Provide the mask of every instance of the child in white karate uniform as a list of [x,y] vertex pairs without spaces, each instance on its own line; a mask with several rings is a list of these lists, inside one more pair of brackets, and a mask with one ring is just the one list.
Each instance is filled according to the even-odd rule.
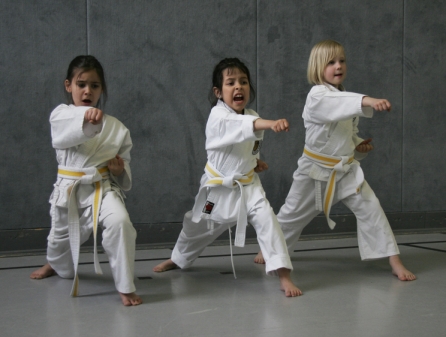
[[267,275],[279,275],[281,287],[287,297],[294,297],[302,294],[289,277],[292,267],[284,239],[275,215],[266,197],[257,173],[267,169],[267,164],[258,159],[264,130],[271,129],[277,132],[288,131],[289,124],[284,118],[275,121],[261,119],[254,110],[244,108],[254,96],[249,70],[243,63],[236,58],[222,60],[215,68],[213,74],[213,86],[211,96],[212,109],[206,127],[206,147],[208,160],[194,207],[184,217],[182,229],[170,259],[163,262],[154,268],[154,272],[163,272],[177,267],[188,268],[205,248],[211,243],[225,230],[237,224],[234,245],[244,247],[246,226],[248,222],[255,228],[261,249],[267,256],[266,271]]
[[[374,111],[391,111],[391,103],[385,99],[378,99],[359,94],[344,91],[342,84],[346,76],[345,50],[337,41],[325,40],[315,45],[311,52],[308,64],[308,81],[314,85],[307,97],[303,113],[306,135],[304,152],[298,163],[298,167],[293,176],[293,182],[285,202],[277,216],[290,250],[295,246],[303,229],[315,216],[324,211],[329,227],[334,228],[335,224],[329,217],[331,205],[341,201],[354,213],[357,219],[358,242],[361,258],[365,260],[389,257],[392,273],[404,282],[416,279],[415,275],[404,267],[399,257],[399,251],[391,227],[377,198],[364,177],[358,161],[363,158],[372,150],[371,139],[363,140],[357,136],[359,117],[372,117]],[[254,262],[263,263],[266,259],[260,251]]]
[[125,306],[141,305],[142,299],[135,293],[134,278],[134,265],[136,232],[131,222],[125,206],[123,191],[131,189],[130,152],[132,145],[129,130],[117,119],[104,113],[98,106],[101,99],[105,99],[107,92],[103,68],[97,59],[89,55],[82,55],[73,59],[69,66],[65,82],[65,87],[70,105],[61,104],[52,111],[50,118],[53,146],[56,150],[58,165],[58,177],[50,199],[52,226],[48,239],[47,258],[48,263],[32,273],[30,277],[34,279],[42,279],[56,274],[63,278],[74,278],[72,296],[78,296],[78,262],[80,245],[88,239],[93,231],[94,237],[94,254],[95,270],[97,274],[103,274],[97,256],[96,242],[97,226],[103,226],[102,245],[108,257],[116,287]]

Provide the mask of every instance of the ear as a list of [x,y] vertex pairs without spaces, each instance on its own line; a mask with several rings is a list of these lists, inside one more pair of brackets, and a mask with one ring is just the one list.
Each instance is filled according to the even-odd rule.
[[219,89],[217,87],[213,87],[213,91],[216,97],[220,99],[221,97],[221,93]]
[[70,93],[72,92],[71,83],[70,81],[66,79],[64,83],[66,91]]

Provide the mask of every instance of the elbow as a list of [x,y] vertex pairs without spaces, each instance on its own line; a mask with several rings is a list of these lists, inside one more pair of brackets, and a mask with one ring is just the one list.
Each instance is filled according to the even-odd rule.
[[70,144],[67,143],[66,140],[62,139],[57,139],[57,138],[52,140],[52,145],[54,149],[65,149],[71,147]]
[[52,147],[55,149],[62,149],[64,148],[62,142],[57,140],[53,140],[52,143]]

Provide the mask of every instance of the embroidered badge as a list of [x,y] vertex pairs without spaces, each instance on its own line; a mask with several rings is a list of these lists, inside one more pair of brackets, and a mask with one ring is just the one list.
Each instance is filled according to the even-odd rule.
[[255,141],[255,142],[252,153],[254,155],[258,154],[262,145],[262,140],[258,141]]
[[211,201],[206,201],[205,205],[202,211],[203,213],[207,214],[211,214],[212,211],[214,206],[214,203],[210,202]]

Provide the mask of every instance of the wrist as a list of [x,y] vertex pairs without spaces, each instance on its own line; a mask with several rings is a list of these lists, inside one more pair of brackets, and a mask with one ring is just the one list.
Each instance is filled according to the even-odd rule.
[[371,105],[370,97],[368,96],[363,96],[362,101],[362,106],[365,107],[370,107]]

